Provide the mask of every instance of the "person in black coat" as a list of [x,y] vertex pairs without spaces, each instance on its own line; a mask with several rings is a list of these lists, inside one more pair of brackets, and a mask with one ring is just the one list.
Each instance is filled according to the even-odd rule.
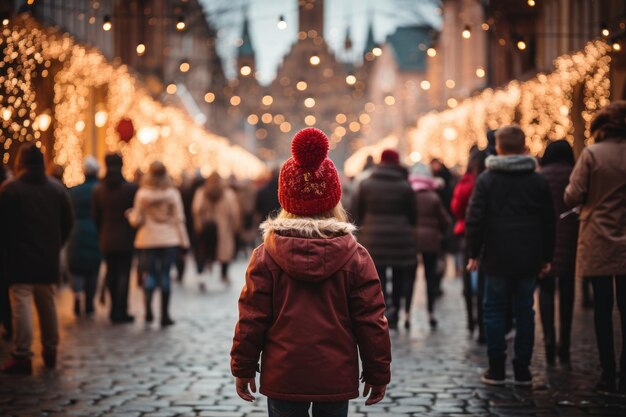
[[257,223],[263,222],[273,215],[277,214],[280,209],[280,206],[278,198],[278,182],[280,170],[277,168],[272,170],[271,177],[268,183],[262,186],[258,191],[256,195],[255,206],[254,210]]
[[564,193],[575,163],[573,149],[566,140],[559,140],[548,144],[541,161],[541,173],[548,181],[553,198],[554,210],[554,217],[556,222],[555,251],[550,274],[539,281],[539,305],[543,331],[547,364],[554,364],[557,349],[554,319],[556,281],[558,280],[560,334],[558,352],[561,363],[569,363],[570,357],[570,340],[575,292],[575,277],[576,257],[579,222],[576,215],[570,215],[561,219],[560,215],[567,211],[564,201]]
[[466,223],[466,234],[470,260],[467,267],[471,270],[477,270],[479,260],[486,275],[484,298],[484,323],[487,340],[489,368],[482,376],[483,383],[502,386],[505,382],[506,343],[505,339],[507,311],[512,300],[516,323],[515,354],[513,361],[516,385],[532,385],[532,376],[529,370],[534,344],[534,322],[533,297],[537,277],[549,270],[554,250],[555,226],[554,209],[549,184],[543,176],[535,172],[537,164],[535,159],[525,155],[525,135],[519,126],[507,126],[496,131],[496,147],[498,155],[489,157],[486,161],[487,170],[478,177],[470,202]]
[[[370,176],[360,182],[353,206],[355,222],[360,228],[357,239],[369,252],[377,268],[385,298],[388,293],[386,288],[388,268],[392,273],[392,301],[388,312],[389,328],[397,328],[401,301],[404,296],[408,302],[410,292],[409,287],[414,284],[417,264],[417,250],[415,238],[415,228],[417,224],[417,216],[416,199],[408,179],[408,170],[399,164],[399,155],[396,151],[389,149],[382,153],[380,164],[369,169]],[[411,323],[407,316],[405,323],[405,328]]]
[[93,216],[100,238],[100,250],[103,255],[106,267],[106,283],[111,298],[110,321],[115,324],[133,322],[135,318],[128,313],[128,301],[129,281],[134,245],[135,232],[126,219],[125,212],[133,206],[134,198],[138,188],[136,184],[127,182],[122,175],[122,157],[116,154],[110,154],[105,157],[106,174],[103,180],[95,187],[93,195]]
[[[2,257],[0,257],[0,323],[4,328],[4,332],[2,336],[6,341],[11,340],[12,336],[12,324],[11,309],[8,284],[4,278],[3,274]],[[8,171],[4,164],[0,163],[0,187],[9,178]]]
[[67,192],[61,183],[45,175],[43,154],[33,143],[21,145],[16,161],[17,177],[5,183],[0,190],[0,249],[3,260],[4,276],[10,287],[11,303],[14,327],[14,348],[11,359],[4,365],[3,372],[13,374],[30,374],[32,370],[31,359],[33,355],[31,348],[33,338],[32,299],[38,312],[43,350],[42,355],[46,366],[53,369],[56,365],[57,349],[59,336],[55,297],[55,285],[59,282],[60,268],[60,250],[67,240],[73,224],[72,210]]

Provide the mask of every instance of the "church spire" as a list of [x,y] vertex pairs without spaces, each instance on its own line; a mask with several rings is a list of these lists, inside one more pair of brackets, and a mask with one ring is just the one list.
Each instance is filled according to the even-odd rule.
[[238,53],[238,57],[250,57],[254,58],[255,52],[251,40],[249,30],[249,24],[248,17],[249,16],[245,15],[243,24],[242,37],[241,35],[242,42],[239,48]]
[[372,51],[377,45],[375,41],[373,27],[373,19],[369,18],[367,37],[365,47],[363,54],[364,56],[372,52]]

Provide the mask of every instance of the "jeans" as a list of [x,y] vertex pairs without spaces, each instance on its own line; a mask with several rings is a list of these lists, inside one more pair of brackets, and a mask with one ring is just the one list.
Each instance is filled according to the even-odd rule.
[[85,295],[85,310],[88,315],[94,312],[94,300],[97,288],[98,275],[98,271],[93,271],[89,272],[72,273],[72,288],[77,298],[83,291]]
[[151,291],[158,287],[164,292],[170,292],[171,288],[171,269],[176,260],[179,248],[177,247],[166,247],[162,248],[140,249],[139,256],[142,273],[145,273],[144,289]]
[[591,283],[593,289],[594,303],[594,318],[595,330],[599,356],[604,376],[608,378],[614,378],[616,373],[616,365],[614,347],[613,320],[614,293],[617,300],[617,304],[620,316],[621,326],[622,348],[620,363],[622,378],[626,378],[626,276],[618,276],[614,278],[610,276],[598,276],[594,277],[586,277]]
[[44,354],[55,355],[59,340],[58,323],[55,301],[55,286],[51,284],[15,284],[10,287],[10,294],[13,319],[14,345],[13,356],[17,358],[31,358],[33,354],[31,348],[33,340],[33,324],[32,309],[33,299],[39,317],[41,340]]
[[[483,315],[483,305],[485,281],[485,275],[481,268],[477,271],[478,279],[478,284],[474,295],[472,283],[472,273],[464,268],[463,279],[463,294],[465,301],[467,315],[468,329],[472,330],[478,325],[479,336],[484,334]],[[467,265],[470,257],[467,249],[464,253],[464,265]],[[476,315],[474,315],[474,300],[476,300]]]
[[268,405],[269,417],[309,417],[309,409],[312,403],[312,417],[347,417],[349,401],[331,402],[298,402],[278,400],[268,398]]
[[556,336],[554,316],[555,316],[555,292],[558,279],[559,311],[560,328],[559,346],[559,350],[569,352],[570,346],[574,299],[575,279],[573,275],[568,277],[547,277],[539,280],[539,305],[545,345],[550,348],[556,348]]
[[506,344],[505,337],[507,329],[507,318],[511,303],[513,303],[513,309],[516,320],[516,334],[514,346],[515,356],[514,361],[522,367],[529,366],[532,358],[534,339],[534,321],[533,298],[536,282],[536,277],[498,277],[486,275],[484,301],[484,323],[487,341],[488,357],[493,358],[502,358],[506,356]]
[[130,272],[132,260],[132,252],[115,252],[111,253],[105,253],[104,256],[106,267],[106,279],[107,287],[109,291],[111,300],[111,305],[110,318],[112,321],[121,320],[128,316],[128,303],[129,281]]

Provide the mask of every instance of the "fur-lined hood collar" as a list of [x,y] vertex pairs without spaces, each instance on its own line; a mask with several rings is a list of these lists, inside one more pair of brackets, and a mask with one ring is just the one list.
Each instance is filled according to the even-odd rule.
[[269,219],[260,226],[264,236],[264,246],[268,254],[278,265],[285,272],[295,279],[310,282],[318,282],[329,278],[344,266],[357,250],[358,245],[352,233],[356,230],[354,225],[332,219],[318,219],[301,218],[297,219]]
[[527,155],[508,155],[506,156],[489,156],[486,160],[486,168],[491,171],[520,172],[535,171],[537,167],[537,162],[535,158]]

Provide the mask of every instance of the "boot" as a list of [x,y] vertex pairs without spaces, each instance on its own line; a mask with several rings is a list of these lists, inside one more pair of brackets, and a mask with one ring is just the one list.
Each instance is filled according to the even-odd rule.
[[169,314],[169,310],[170,292],[168,291],[162,291],[161,294],[161,326],[169,326],[174,324],[175,322],[170,318]]
[[45,367],[49,369],[52,369],[56,368],[57,358],[57,356],[56,351],[47,351],[42,354],[44,362]]
[[554,366],[555,364],[556,353],[556,349],[555,345],[550,343],[546,343],[545,346],[546,363],[550,366]]
[[6,361],[2,367],[2,373],[13,375],[28,375],[32,374],[32,364],[31,359],[25,358],[19,358],[11,357]]
[[397,330],[398,326],[399,316],[398,311],[393,307],[392,307],[388,310],[387,315],[389,329],[393,330]]
[[500,357],[489,357],[489,367],[486,372],[482,376],[480,381],[487,385],[499,386],[504,385],[506,381],[506,374],[505,370],[506,356]]
[[514,384],[518,386],[532,386],[532,375],[528,365],[520,363],[519,361],[514,360],[513,363],[515,380]]
[[152,306],[153,290],[150,290],[146,289],[144,293],[145,299],[146,323],[151,323],[154,319],[152,308]]

